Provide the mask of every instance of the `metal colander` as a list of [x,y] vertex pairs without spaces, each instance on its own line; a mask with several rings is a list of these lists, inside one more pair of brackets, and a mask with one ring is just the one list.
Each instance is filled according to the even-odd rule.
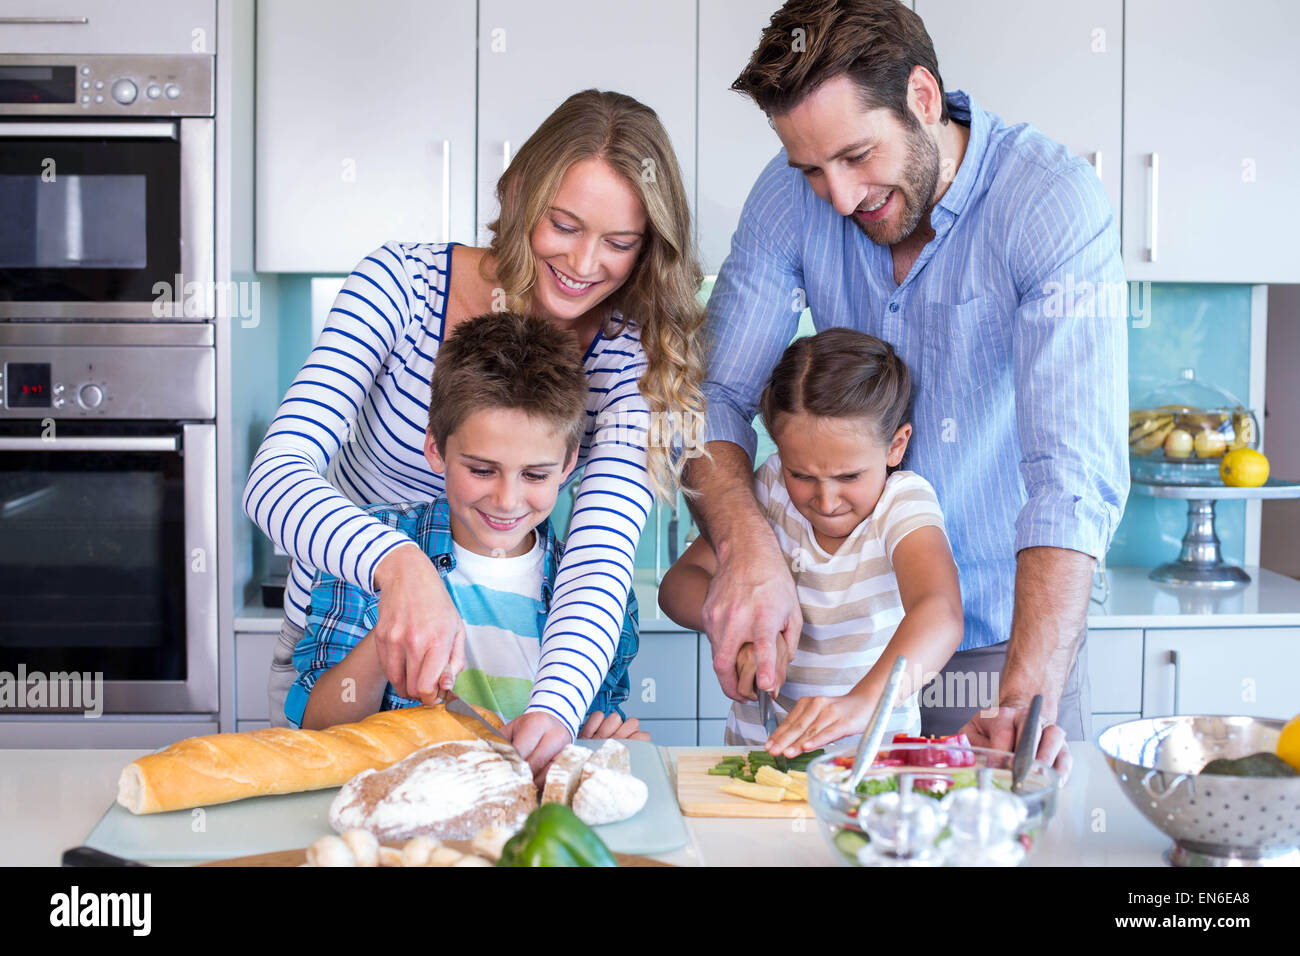
[[1126,796],[1147,819],[1175,841],[1166,857],[1172,864],[1191,866],[1296,865],[1300,858],[1300,778],[1270,778],[1197,775],[1208,761],[1219,758],[1238,758],[1262,751],[1275,752],[1283,721],[1240,716],[1209,716],[1187,715],[1130,721],[1107,728],[1096,740]]

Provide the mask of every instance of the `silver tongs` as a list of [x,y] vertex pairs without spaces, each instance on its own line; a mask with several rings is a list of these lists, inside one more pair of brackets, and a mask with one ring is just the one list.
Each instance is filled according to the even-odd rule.
[[860,741],[848,783],[850,793],[854,792],[874,761],[882,740],[888,719],[892,712],[907,664],[907,659],[900,654],[895,660],[886,684],[878,700],[871,719]]

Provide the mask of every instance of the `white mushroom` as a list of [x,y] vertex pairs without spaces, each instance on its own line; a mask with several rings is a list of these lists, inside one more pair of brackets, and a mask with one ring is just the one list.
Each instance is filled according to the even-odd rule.
[[338,836],[331,835],[318,838],[307,850],[307,863],[312,866],[323,867],[349,867],[356,866],[356,860],[349,846]]

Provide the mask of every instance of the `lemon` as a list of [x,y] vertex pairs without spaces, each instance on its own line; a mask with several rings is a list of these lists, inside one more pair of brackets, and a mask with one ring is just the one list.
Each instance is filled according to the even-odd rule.
[[1254,449],[1240,448],[1229,452],[1223,456],[1220,466],[1220,475],[1225,485],[1232,487],[1256,487],[1264,485],[1268,478],[1270,469],[1267,457]]
[[1296,770],[1300,772],[1300,714],[1288,721],[1281,732],[1277,746],[1277,756]]

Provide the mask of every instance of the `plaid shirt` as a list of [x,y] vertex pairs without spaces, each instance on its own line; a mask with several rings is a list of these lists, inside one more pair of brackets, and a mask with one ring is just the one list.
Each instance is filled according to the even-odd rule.
[[[321,675],[344,659],[377,624],[379,598],[330,574],[318,572],[313,586],[304,636],[294,650],[293,661],[299,675],[286,698],[285,713],[294,726],[300,726],[310,692]],[[413,539],[433,562],[445,582],[456,565],[450,523],[450,510],[444,495],[429,503],[401,503],[374,505],[364,509],[370,515]],[[626,613],[616,654],[587,714],[623,713],[619,705],[629,697],[628,667],[639,649],[638,612],[634,591],[629,590]],[[550,606],[556,572],[565,547],[556,537],[548,517],[536,528],[543,550],[542,606],[538,615],[538,641],[543,633]],[[398,695],[391,684],[386,684],[380,710],[419,706],[421,701]],[[457,594],[449,588],[454,604]]]

